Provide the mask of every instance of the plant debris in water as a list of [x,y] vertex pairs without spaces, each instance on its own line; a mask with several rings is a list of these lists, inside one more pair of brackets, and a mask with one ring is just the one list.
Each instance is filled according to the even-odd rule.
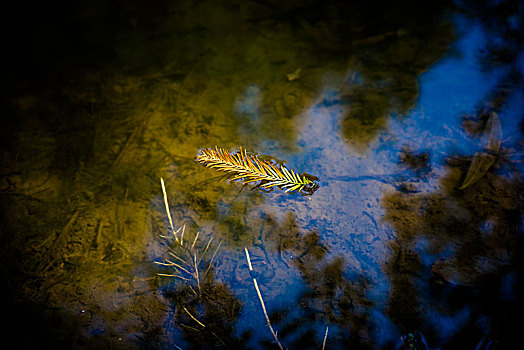
[[476,154],[473,159],[463,182],[459,189],[462,190],[472,185],[480,180],[486,173],[493,164],[495,162],[496,156],[499,152],[501,144],[502,131],[498,115],[494,112],[492,112],[484,130],[483,137],[484,139],[488,139],[484,151]]
[[257,183],[253,188],[260,188],[271,192],[275,186],[287,192],[299,192],[304,195],[311,195],[319,188],[318,177],[304,173],[300,174],[292,169],[288,169],[282,164],[277,164],[273,161],[260,159],[256,154],[249,153],[240,147],[240,151],[231,153],[221,148],[216,147],[214,148],[202,149],[195,159],[199,163],[207,167],[212,168],[226,173],[230,176],[230,180],[242,179],[244,184]]

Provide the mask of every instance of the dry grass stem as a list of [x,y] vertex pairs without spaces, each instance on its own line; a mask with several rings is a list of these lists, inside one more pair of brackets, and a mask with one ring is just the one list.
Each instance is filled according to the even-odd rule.
[[200,294],[201,291],[200,284],[199,274],[198,271],[198,267],[197,258],[196,254],[194,254],[194,264],[195,278],[197,283],[197,287]]
[[220,241],[211,258],[207,269],[206,270],[204,275],[208,275],[207,274],[212,266],[212,263],[222,243],[221,241]]
[[196,242],[198,239],[200,232],[196,232],[198,233],[196,234],[193,242],[191,246],[190,250],[193,250],[194,246],[195,246]]
[[206,246],[199,260],[199,264],[200,262],[205,255],[210,245],[213,240],[213,237],[211,237]]
[[[197,244],[200,237],[200,232],[196,233],[194,238],[190,241],[184,242],[185,224],[175,231],[174,226],[169,208],[168,200],[163,179],[161,177],[161,184],[163,192],[165,208],[169,220],[169,224],[175,240],[175,246],[168,249],[168,254],[178,262],[166,259],[162,262],[154,262],[159,265],[169,267],[173,267],[177,273],[172,274],[162,273],[158,275],[179,278],[185,281],[194,281],[197,287],[198,293],[190,286],[195,295],[199,295],[201,291],[201,283],[203,279],[209,272],[212,266],[215,257],[222,242],[220,241],[217,247],[214,251],[209,262],[206,261],[207,267],[201,265],[202,260],[210,248],[213,237],[211,236],[199,258],[199,248],[196,247],[201,245]],[[163,239],[171,240],[171,237],[160,235]],[[202,275],[200,269],[205,271]]]
[[161,185],[163,193],[165,207],[169,222],[170,226],[171,229],[175,238],[176,242],[179,242],[177,235],[177,232],[175,231],[168,203],[167,195],[164,183],[163,178],[161,178]]
[[173,277],[181,279],[186,281],[190,281],[190,279],[188,279],[179,275],[174,274],[170,274],[158,273],[159,276],[169,277]]
[[190,317],[200,325],[205,328],[205,325],[196,318],[188,311],[186,307],[183,307],[183,308]]
[[196,332],[199,332],[199,330],[195,328],[181,323],[180,326],[181,326],[185,328],[189,329]]
[[329,327],[327,325],[323,341],[322,350],[325,350],[325,347],[327,339]]
[[168,253],[168,254],[175,258],[183,263],[187,265],[187,262],[181,258],[176,255],[176,254],[171,251],[169,252]]
[[[253,277],[253,283],[259,299],[268,326],[272,334],[280,349],[283,350],[283,346],[281,344],[278,339],[277,332],[275,332],[272,326],[268,315],[266,309],[265,304],[262,297],[256,278]],[[247,258],[248,266],[251,273],[253,270],[248,250],[245,247],[246,260]]]
[[185,230],[185,223],[182,227],[182,231],[180,237],[180,245],[184,246],[183,245],[183,241]]

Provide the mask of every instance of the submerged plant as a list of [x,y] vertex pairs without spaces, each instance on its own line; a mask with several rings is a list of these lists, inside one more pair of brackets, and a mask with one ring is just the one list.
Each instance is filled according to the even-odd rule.
[[[184,240],[185,229],[184,225],[175,231],[168,203],[163,178],[161,182],[164,198],[164,202],[171,231],[173,235],[172,237],[161,235],[159,236],[170,241],[174,238],[174,246],[169,248],[168,253],[170,257],[161,262],[156,260],[155,263],[159,265],[173,268],[174,273],[157,273],[162,276],[174,277],[187,282],[192,290],[197,295],[201,293],[201,289],[202,283],[212,268],[213,261],[222,243],[221,241],[215,249],[210,258],[206,255],[210,250],[211,242],[214,240],[212,235],[203,249],[199,249],[200,244],[196,244],[199,238],[200,232],[197,232],[191,243],[188,239]],[[192,282],[197,286],[197,292],[191,286]]]
[[195,159],[199,163],[205,166],[228,174],[231,180],[243,179],[244,184],[256,183],[255,188],[260,188],[271,192],[275,186],[287,192],[299,192],[304,195],[312,195],[318,188],[318,177],[304,173],[300,174],[292,169],[288,169],[282,164],[278,164],[274,161],[261,159],[255,154],[249,153],[244,149],[240,148],[238,152],[229,152],[221,148],[216,147],[214,148],[202,149]]
[[208,241],[201,239],[198,232],[190,240],[185,233],[185,224],[175,231],[173,222],[169,208],[167,196],[163,179],[161,179],[165,207],[171,235],[159,235],[170,243],[167,257],[162,261],[154,262],[169,269],[166,273],[158,273],[159,276],[173,277],[179,281],[175,290],[165,295],[173,299],[175,306],[173,311],[175,324],[181,329],[188,341],[193,342],[200,347],[213,348],[220,344],[225,348],[243,348],[242,339],[235,337],[234,325],[243,306],[226,285],[217,281],[214,276],[213,269],[213,261],[222,243],[220,242],[213,248],[213,235]]

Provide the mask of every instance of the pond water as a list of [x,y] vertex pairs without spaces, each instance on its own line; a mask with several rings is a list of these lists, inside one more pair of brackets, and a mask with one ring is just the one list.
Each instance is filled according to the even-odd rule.
[[[190,348],[383,349],[502,349],[519,340],[522,282],[524,86],[524,8],[520,1],[460,1],[435,4],[402,2],[381,6],[369,2],[319,1],[158,1],[152,2],[129,1],[44,4],[16,8],[6,26],[1,135],[1,253],[3,334],[21,347],[49,345],[59,348],[186,349]],[[217,147],[234,154],[242,148],[289,169],[317,176],[319,187],[312,195],[260,190],[194,161],[203,149]]]

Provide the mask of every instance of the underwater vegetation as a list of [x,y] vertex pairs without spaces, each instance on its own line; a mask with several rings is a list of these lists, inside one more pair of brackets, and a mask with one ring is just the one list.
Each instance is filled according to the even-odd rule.
[[[160,179],[168,225],[167,229],[168,235],[159,234],[168,243],[167,256],[161,261],[154,262],[169,271],[157,272],[158,276],[174,278],[177,282],[166,290],[165,296],[173,301],[174,306],[168,321],[181,331],[186,341],[197,348],[246,348],[249,340],[252,336],[249,332],[239,333],[235,329],[243,304],[227,284],[215,278],[214,270],[217,266],[214,262],[217,253],[221,247],[222,241],[213,245],[213,234],[204,239],[199,232],[192,234],[186,230],[185,224],[176,229],[172,217],[163,178]],[[252,265],[261,261],[255,256],[252,262],[248,248],[244,247],[247,265],[241,266],[248,269],[266,324],[273,338],[273,342],[266,345],[272,348],[285,349],[281,342],[279,333],[272,324],[272,318],[279,323],[279,316],[270,317],[259,284],[259,279],[264,280],[264,273],[259,273]],[[303,267],[306,261],[310,261],[310,255],[316,255],[311,262],[317,265],[323,254],[324,248],[318,247],[318,237],[313,233],[298,242],[298,237],[291,238],[296,244],[292,247],[297,256],[296,264]],[[330,327],[326,324],[321,344],[313,343],[320,349],[325,350]],[[308,271],[313,271],[313,268],[304,268]],[[179,349],[179,345],[173,344]],[[282,261],[289,267],[281,257]]]
[[178,282],[176,288],[167,292],[166,296],[174,301],[173,315],[169,317],[182,332],[187,341],[191,342],[199,338],[199,346],[215,347],[220,345],[226,348],[233,347],[241,347],[242,340],[234,336],[234,325],[242,308],[240,301],[235,297],[227,286],[217,281],[213,273],[214,259],[221,246],[221,240],[217,245],[212,244],[214,237],[202,238],[199,231],[193,235],[187,233],[184,225],[175,230],[175,228],[169,207],[163,179],[161,179],[166,214],[169,221],[169,229],[170,235],[160,235],[169,245],[167,256],[163,261],[155,261],[156,264],[169,269],[168,273],[158,272],[159,276],[175,278]]
[[240,147],[240,151],[231,153],[221,148],[216,147],[214,148],[202,149],[199,155],[194,159],[199,163],[210,168],[227,173],[231,180],[243,179],[245,185],[251,183],[258,183],[253,188],[260,188],[271,192],[275,186],[287,192],[299,192],[304,195],[311,195],[319,188],[318,177],[305,173],[299,174],[292,169],[288,169],[283,165],[270,160],[261,160],[258,155],[250,153]]

